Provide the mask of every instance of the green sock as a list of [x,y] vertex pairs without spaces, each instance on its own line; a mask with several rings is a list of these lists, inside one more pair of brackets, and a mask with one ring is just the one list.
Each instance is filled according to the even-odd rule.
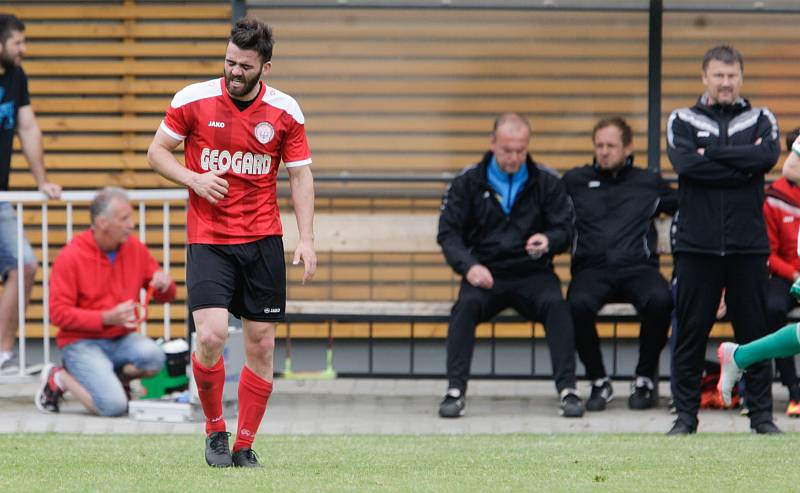
[[792,323],[771,334],[746,344],[739,346],[734,353],[733,358],[739,368],[744,369],[762,360],[792,356],[796,354],[800,353],[800,341],[798,335],[798,323]]

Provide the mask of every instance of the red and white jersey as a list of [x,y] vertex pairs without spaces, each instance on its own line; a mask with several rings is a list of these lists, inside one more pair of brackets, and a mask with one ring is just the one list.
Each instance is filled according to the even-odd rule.
[[255,241],[269,235],[283,235],[276,195],[276,182],[278,166],[282,160],[286,167],[310,165],[311,157],[304,126],[304,116],[297,102],[290,96],[263,84],[257,99],[245,111],[240,111],[226,92],[224,77],[188,86],[175,95],[160,128],[174,139],[184,141],[185,164],[188,169],[200,173],[216,170],[225,170],[223,177],[229,182],[228,195],[214,206],[190,190],[187,226],[188,243],[223,244],[239,244]]
[[768,261],[769,272],[790,281],[794,281],[794,274],[800,270],[800,187],[782,177],[766,187],[765,193],[766,197],[763,208],[771,252]]

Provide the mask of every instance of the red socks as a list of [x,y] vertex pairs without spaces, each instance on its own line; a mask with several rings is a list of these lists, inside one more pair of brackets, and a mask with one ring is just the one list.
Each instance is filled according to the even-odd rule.
[[239,410],[237,435],[233,447],[234,452],[242,448],[251,448],[266,409],[267,403],[272,391],[273,383],[265,380],[253,372],[245,365],[242,370],[238,388]]
[[226,432],[226,427],[222,410],[222,397],[225,380],[224,360],[221,356],[217,363],[210,368],[204,367],[196,358],[194,352],[192,355],[192,369],[196,384],[197,384],[198,394],[204,414],[206,418],[206,433],[207,435],[213,432]]

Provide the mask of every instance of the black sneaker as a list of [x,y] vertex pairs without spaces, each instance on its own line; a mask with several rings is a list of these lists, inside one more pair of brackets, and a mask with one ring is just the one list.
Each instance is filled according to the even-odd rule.
[[586,411],[601,411],[606,409],[608,403],[613,400],[613,389],[608,378],[595,380],[592,384],[590,396],[586,403]]
[[232,457],[233,465],[236,467],[250,467],[257,468],[264,467],[259,462],[256,453],[252,449],[248,448],[241,448],[233,453]]
[[692,426],[686,423],[680,419],[676,419],[671,429],[667,433],[668,436],[681,436],[688,435],[696,433],[696,426]]
[[575,389],[564,389],[561,393],[561,401],[559,414],[563,417],[572,418],[578,418],[583,416],[584,412],[584,407],[583,403],[576,393]]
[[653,408],[658,406],[658,392],[656,387],[651,379],[646,377],[637,377],[632,384],[632,389],[628,403],[630,409],[637,410],[641,410]]
[[232,467],[232,458],[228,440],[231,434],[227,432],[213,432],[206,438],[205,458],[208,465],[214,467]]
[[443,418],[456,418],[464,416],[465,412],[465,398],[462,392],[458,389],[454,388],[449,388],[439,407],[439,416]]
[[751,427],[751,431],[756,434],[782,434],[783,432],[777,427],[773,421],[767,421]]
[[62,369],[50,363],[48,363],[43,369],[41,373],[41,385],[35,396],[35,405],[41,412],[50,413],[59,413],[59,402],[63,395],[63,391],[57,386],[54,379],[55,374]]

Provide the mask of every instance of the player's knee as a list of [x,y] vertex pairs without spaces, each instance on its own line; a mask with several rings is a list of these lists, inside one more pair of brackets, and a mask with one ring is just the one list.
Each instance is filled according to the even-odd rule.
[[26,282],[30,284],[35,280],[35,276],[38,269],[38,264],[32,263],[34,264],[24,264],[24,273]]
[[214,333],[213,331],[208,330],[206,331],[198,331],[197,336],[197,342],[200,347],[213,352],[220,352],[224,349],[225,339]]
[[163,367],[166,361],[166,355],[162,349],[154,345],[154,347],[142,352],[140,355],[136,366],[141,370],[145,372],[154,374],[159,372]]
[[597,303],[594,299],[586,294],[578,293],[574,293],[570,292],[568,299],[568,303],[573,316],[584,318],[585,317],[595,317],[597,310],[595,307]]
[[268,336],[263,336],[257,343],[258,349],[264,353],[264,354],[271,355],[274,353],[275,345],[275,341],[274,337]]
[[95,398],[95,407],[99,416],[108,417],[114,417],[121,416],[127,413],[128,409],[128,403],[127,398],[120,388],[120,392],[114,392],[104,396],[101,398]]
[[671,314],[673,306],[671,294],[668,290],[654,292],[642,309],[643,313],[649,316],[656,316],[661,315],[668,316]]

